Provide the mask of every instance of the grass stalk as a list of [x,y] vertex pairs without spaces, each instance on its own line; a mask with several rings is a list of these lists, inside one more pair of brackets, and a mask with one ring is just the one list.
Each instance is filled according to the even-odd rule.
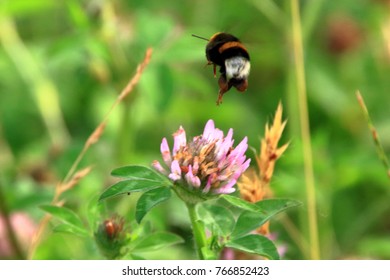
[[309,237],[310,250],[309,255],[311,259],[320,259],[320,254],[317,219],[317,212],[313,163],[311,140],[310,134],[309,119],[306,88],[305,73],[303,49],[302,36],[301,21],[298,0],[291,0],[292,29],[293,49],[295,68],[296,82],[298,98],[299,114],[299,118],[302,142],[303,150],[304,170],[306,190],[306,196],[308,213]]
[[381,161],[387,172],[387,175],[390,179],[390,164],[380,140],[379,136],[376,129],[373,124],[363,98],[360,92],[358,91],[357,90],[356,95],[357,99],[362,110],[367,123],[369,128],[371,132],[375,147],[376,147],[377,153]]

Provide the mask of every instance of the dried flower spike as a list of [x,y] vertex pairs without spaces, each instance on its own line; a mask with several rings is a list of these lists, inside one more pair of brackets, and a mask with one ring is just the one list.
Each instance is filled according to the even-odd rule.
[[[270,127],[267,123],[265,129],[265,136],[261,141],[260,154],[255,156],[258,168],[258,172],[251,168],[242,176],[237,184],[239,188],[241,197],[245,200],[254,203],[264,199],[266,197],[271,196],[269,186],[270,181],[273,175],[275,164],[276,162],[288,147],[289,143],[285,144],[278,148],[278,144],[286,124],[286,121],[282,121],[282,105],[279,104],[275,114],[273,123]],[[265,235],[269,233],[268,224],[268,222],[258,229],[258,233]]]
[[245,153],[248,146],[246,137],[233,149],[234,140],[232,138],[234,130],[230,129],[225,137],[223,133],[220,129],[216,128],[213,121],[209,120],[205,126],[203,134],[195,137],[188,143],[187,143],[185,130],[180,126],[179,130],[174,133],[174,145],[171,153],[166,137],[162,140],[161,147],[162,158],[166,167],[164,167],[157,161],[153,162],[153,167],[174,182],[191,190],[197,190],[203,194],[227,194],[235,191],[234,186],[241,175],[249,166],[251,160],[246,158]]

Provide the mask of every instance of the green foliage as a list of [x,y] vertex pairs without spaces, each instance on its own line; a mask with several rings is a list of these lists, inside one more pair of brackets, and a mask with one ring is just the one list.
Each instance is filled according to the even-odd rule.
[[233,239],[226,243],[226,247],[240,250],[246,252],[260,255],[273,260],[279,260],[279,255],[275,246],[272,241],[265,237],[261,235],[254,234],[250,234],[237,239]]
[[62,224],[55,226],[53,229],[54,232],[59,233],[64,233],[73,234],[82,237],[88,237],[89,235],[85,229],[73,226],[74,225],[66,224]]
[[[264,224],[273,216],[286,209],[301,204],[295,201],[286,199],[266,200],[253,204],[231,195],[219,195],[221,199],[241,212],[237,219],[228,208],[215,204],[217,200],[211,196],[209,200],[205,197],[203,204],[192,200],[184,199],[181,194],[179,197],[187,204],[193,228],[196,246],[201,246],[200,250],[202,259],[216,259],[220,252],[225,246],[260,255],[272,259],[279,259],[276,248],[271,241],[264,237],[256,238],[250,232]],[[166,181],[149,168],[138,166],[126,166],[113,170],[112,175],[123,178],[129,178],[113,185],[100,196],[100,201],[123,193],[125,188],[129,193],[141,191],[145,191],[138,199],[135,214],[136,221],[140,223],[146,214],[154,207],[167,200],[171,197],[171,188],[167,186],[152,188],[144,182],[162,184]],[[163,234],[155,234],[138,239],[131,247],[132,253],[161,249],[166,246],[173,245],[182,240],[175,235]],[[204,228],[208,229],[211,235],[208,242],[204,245]],[[175,193],[183,193],[185,187],[175,185]],[[192,197],[197,195],[193,192]]]
[[[169,187],[169,182],[161,176],[151,169],[141,166],[134,165],[118,168],[112,171],[112,175],[117,177],[128,178],[130,179],[126,180],[120,181],[110,187],[100,195],[99,201],[112,197],[123,194],[132,192],[145,191],[155,189],[161,187],[165,188]],[[147,199],[146,196],[143,200],[142,204],[145,204],[140,208],[152,208],[145,205]],[[161,191],[157,191],[157,193],[161,193]],[[151,195],[155,194],[152,191]],[[165,197],[168,194],[164,193]]]
[[141,191],[145,191],[163,186],[165,182],[159,181],[161,182],[155,181],[147,180],[140,180],[142,179],[137,180],[129,179],[131,180],[127,180],[121,181],[113,185],[108,189],[104,192],[102,194],[99,199],[99,200],[103,200],[112,197],[123,194],[128,194],[126,193]]
[[157,232],[152,234],[151,234],[142,238],[141,237],[139,241],[133,243],[135,243],[131,249],[131,251],[135,253],[135,254],[149,251],[153,251],[163,249],[170,246],[183,242],[183,239],[175,234],[162,232]]
[[[144,227],[133,228],[132,231],[126,226],[124,220],[116,216],[107,219],[98,226],[93,235],[97,246],[100,250],[103,256],[109,259],[125,258],[126,256],[134,258],[141,258],[142,254],[151,251],[162,249],[183,242],[182,238],[175,234],[161,231],[157,232],[153,232],[148,224]],[[62,223],[56,225],[52,230],[56,233],[64,233],[73,234],[90,240],[92,237],[88,230],[88,225],[84,225],[79,216],[71,210],[64,207],[60,207],[48,205],[42,205],[41,209],[52,215]],[[154,205],[158,204],[154,201]]]
[[154,207],[163,202],[167,200],[171,197],[171,191],[169,188],[165,187],[160,187],[162,188],[158,188],[147,191],[141,195],[141,196],[138,200],[136,208],[136,220],[139,224],[140,223],[145,215]]
[[262,211],[262,209],[261,209],[254,204],[248,202],[244,200],[234,196],[228,195],[221,195],[221,199],[222,198],[228,202],[233,206],[238,207],[236,208],[243,209],[248,211],[257,212]]
[[135,165],[130,165],[126,166],[114,169],[111,173],[112,176],[123,178],[130,178],[136,180],[146,180],[157,181],[157,182],[161,181],[166,178],[164,178],[164,177],[153,170],[149,168],[143,166]]
[[235,220],[232,212],[228,209],[224,207],[212,204],[203,203],[197,208],[199,218],[204,224],[206,228],[208,228],[212,233],[216,235],[225,237],[229,235],[232,231],[235,225]]
[[[162,191],[167,197],[170,183],[152,170],[144,170],[142,166],[131,167],[134,178],[127,177],[126,167],[114,170],[113,175],[125,181],[103,192],[104,188],[114,183],[108,172],[114,167],[130,164],[150,165],[153,160],[161,158],[159,147],[162,138],[182,125],[190,131],[201,131],[206,120],[212,118],[225,131],[232,127],[237,138],[248,136],[249,145],[259,150],[259,139],[264,133],[264,125],[271,117],[278,102],[282,101],[288,121],[283,141],[291,141],[289,148],[278,162],[270,186],[274,197],[284,197],[303,202],[304,206],[288,212],[289,227],[284,223],[271,220],[271,232],[278,234],[276,245],[283,243],[288,247],[285,259],[308,258],[302,250],[307,242],[307,217],[298,108],[294,86],[294,62],[292,58],[290,8],[289,1],[209,1],[206,6],[200,1],[60,1],[40,0],[32,1],[0,0],[0,153],[2,205],[6,205],[11,213],[24,213],[36,226],[47,212],[54,216],[49,226],[55,233],[43,237],[33,258],[46,259],[94,259],[103,257],[97,253],[94,234],[105,219],[116,212],[130,221],[136,216],[140,224],[130,228],[131,241],[155,231],[164,232],[173,228],[187,236],[190,228],[187,218],[172,198],[159,203],[144,194]],[[389,17],[386,1],[326,1],[300,1],[306,78],[320,237],[321,257],[325,259],[359,258],[388,259],[389,180],[377,156],[366,122],[355,97],[356,88],[361,91],[385,152],[389,157],[390,137],[389,106],[390,102],[389,55],[387,34]],[[205,41],[193,38],[192,33],[208,38],[218,31],[230,32],[241,39],[251,55],[251,70],[248,89],[243,95],[232,89],[225,96],[222,106],[214,106],[219,88],[211,67],[205,67]],[[278,212],[290,208],[281,202],[251,206],[227,196],[212,206],[202,206],[198,210],[207,227],[218,235],[245,238],[258,225]],[[54,194],[54,187],[64,178],[90,134],[106,114],[115,99],[134,73],[148,46],[154,48],[153,56],[139,83],[109,118],[103,135],[80,163],[80,167],[93,166],[92,172],[61,198],[65,207],[44,206],[42,211],[38,206],[50,204]],[[126,258],[193,259],[191,243],[187,240],[183,245],[169,247],[153,255],[127,253]],[[211,212],[222,213],[219,207],[224,207],[227,217],[212,216]],[[153,227],[147,234],[142,231],[148,222],[153,222]],[[129,192],[135,193],[122,199],[113,198]],[[29,232],[27,224],[19,227],[22,233]],[[210,248],[204,248],[204,256],[209,254]],[[209,242],[218,247],[218,239]]]
[[257,202],[256,204],[261,210],[256,212],[250,211],[243,211],[239,216],[233,232],[232,233],[233,238],[238,238],[254,230],[262,225],[267,221],[273,216],[291,207],[295,207],[301,205],[300,202],[289,199],[268,199]]
[[[213,201],[210,203],[206,202],[199,205],[198,210],[199,219],[203,222],[205,226],[212,234],[210,238],[210,246],[209,250],[215,249],[220,250],[225,247],[237,249],[244,252],[256,254],[272,259],[280,259],[273,242],[264,237],[252,234],[254,230],[260,227],[274,216],[279,213],[289,208],[298,206],[302,203],[289,199],[270,199],[257,202],[254,207],[248,207],[247,202],[233,196],[223,195],[223,199],[231,203],[229,206],[234,205],[237,211],[235,216],[226,206],[218,205]],[[233,199],[227,198],[232,197]]]
[[42,205],[41,209],[52,215],[60,220],[66,224],[64,224],[56,227],[54,231],[61,232],[76,233],[80,235],[80,234],[85,236],[89,234],[88,233],[85,229],[83,223],[76,213],[68,208],[49,205]]

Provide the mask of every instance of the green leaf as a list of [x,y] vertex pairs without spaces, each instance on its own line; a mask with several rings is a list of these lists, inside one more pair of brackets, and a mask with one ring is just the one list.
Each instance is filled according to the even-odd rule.
[[64,233],[68,233],[77,235],[82,237],[86,237],[89,236],[88,232],[85,230],[81,228],[79,228],[69,224],[61,224],[53,228],[54,233],[55,232]]
[[136,214],[135,212],[136,220],[139,224],[140,223],[145,215],[154,207],[159,204],[167,200],[171,197],[171,192],[170,188],[166,187],[161,187],[159,188],[153,189],[148,191],[141,195],[137,202],[136,209]]
[[166,186],[167,184],[161,181],[141,180],[129,179],[131,180],[124,180],[116,183],[103,192],[99,198],[99,201],[101,201],[108,198],[127,193],[133,192],[146,191],[156,188],[161,187],[165,185]]
[[140,253],[148,251],[152,251],[157,250],[183,242],[184,240],[179,236],[175,234],[167,232],[157,232],[152,234],[151,234],[143,238],[138,242],[136,242],[136,244],[131,251],[131,253]]
[[250,203],[240,198],[230,195],[221,195],[220,197],[222,198],[232,205],[243,210],[246,210],[254,212],[262,212],[262,209],[257,206],[256,204],[252,203]]
[[92,231],[96,224],[97,224],[102,221],[100,221],[101,216],[103,216],[106,210],[105,205],[98,203],[99,194],[96,194],[92,196],[92,197],[86,204],[86,217],[90,228]]
[[230,234],[234,228],[235,222],[234,216],[230,210],[224,207],[211,204],[203,203],[198,206],[197,209],[198,215],[200,219],[210,231],[214,234],[221,236],[226,236]]
[[81,220],[74,211],[64,207],[60,207],[51,205],[43,205],[39,207],[53,216],[66,223],[78,228],[82,230],[84,230],[84,226]]
[[240,238],[231,240],[227,244],[226,242],[226,247],[237,249],[245,252],[260,255],[273,260],[279,260],[279,255],[275,246],[272,241],[262,235],[252,234]]
[[111,173],[112,176],[124,178],[129,178],[141,180],[145,180],[146,179],[159,182],[164,181],[168,181],[163,179],[165,178],[154,170],[144,166],[136,165],[128,165],[130,166],[125,166],[114,169]]
[[277,214],[289,208],[297,206],[301,204],[300,202],[294,200],[288,199],[270,199],[257,202],[255,205],[264,210],[260,214],[259,212],[245,211],[241,213],[237,220],[236,225],[232,234],[232,238],[237,238],[247,234],[254,230],[262,225],[272,217]]
[[136,254],[131,254],[129,255],[131,259],[132,260],[147,260],[145,258]]

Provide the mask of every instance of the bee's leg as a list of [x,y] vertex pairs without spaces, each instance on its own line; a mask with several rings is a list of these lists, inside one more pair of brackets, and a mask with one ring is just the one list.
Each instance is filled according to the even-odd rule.
[[218,105],[222,104],[223,94],[224,93],[219,92],[218,97],[216,103]]
[[216,64],[212,63],[214,62],[208,61],[206,65],[205,66],[205,67],[209,65],[213,65],[213,72],[215,78],[216,76]]
[[246,90],[248,86],[248,80],[244,79],[242,80],[240,80],[237,84],[237,82],[232,85],[240,92],[242,92],[246,91]]
[[229,90],[231,86],[227,81],[225,75],[221,75],[218,81],[219,87],[219,92],[216,104],[219,105],[222,103],[223,95]]

